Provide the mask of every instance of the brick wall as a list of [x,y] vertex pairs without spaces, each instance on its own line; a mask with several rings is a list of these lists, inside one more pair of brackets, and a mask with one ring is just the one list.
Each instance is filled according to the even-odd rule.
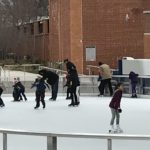
[[[142,8],[142,1],[138,0],[128,0],[124,1],[120,0],[106,0],[108,1],[100,0],[83,0],[83,35],[84,51],[86,46],[94,45],[96,46],[97,58],[96,62],[88,62],[84,64],[97,64],[98,61],[102,61],[106,63],[107,63],[113,67],[116,67],[117,62],[118,58],[120,58],[123,56],[131,56],[137,58],[143,58],[144,55],[143,50],[143,24],[142,11],[140,11]],[[126,14],[128,14],[130,20],[126,21]]]
[[[144,26],[145,26],[144,22],[145,18],[142,12],[143,8],[148,9],[148,5],[149,5],[147,0],[125,0],[127,1],[119,0],[49,0],[50,2],[50,52],[50,56],[51,60],[63,60],[64,58],[68,58],[72,60],[78,67],[80,72],[83,72],[83,67],[86,73],[86,64],[95,65],[100,61],[109,64],[112,68],[116,67],[117,60],[125,56],[130,56],[136,58],[144,58],[145,54],[144,45]],[[90,46],[96,46],[96,61],[90,62],[86,62],[85,57],[86,56],[85,49]]]

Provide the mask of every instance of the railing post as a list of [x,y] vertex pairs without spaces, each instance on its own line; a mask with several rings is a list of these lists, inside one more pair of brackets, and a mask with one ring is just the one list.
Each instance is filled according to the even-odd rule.
[[107,139],[108,143],[108,150],[112,150],[112,139]]
[[3,150],[7,150],[7,133],[3,133]]
[[47,136],[47,150],[57,150],[57,137],[53,137]]

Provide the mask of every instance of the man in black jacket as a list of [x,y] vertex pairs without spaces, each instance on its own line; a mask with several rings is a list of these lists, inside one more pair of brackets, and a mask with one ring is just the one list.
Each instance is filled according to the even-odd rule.
[[55,73],[54,72],[43,69],[39,71],[39,73],[43,78],[43,80],[46,80],[48,84],[52,85],[51,86],[52,92],[52,97],[49,99],[55,101],[57,97],[58,89],[59,80],[59,76]]
[[67,72],[70,73],[72,71],[76,70],[76,66],[71,62],[67,59],[65,59],[64,62],[66,65]]

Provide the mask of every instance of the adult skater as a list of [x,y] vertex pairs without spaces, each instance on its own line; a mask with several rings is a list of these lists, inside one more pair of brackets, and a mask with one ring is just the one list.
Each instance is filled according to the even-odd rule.
[[72,70],[69,75],[70,79],[70,84],[71,98],[71,104],[67,105],[70,106],[78,106],[80,104],[79,97],[79,91],[80,83],[78,75],[76,70]]
[[19,96],[20,98],[19,87],[17,86],[17,82],[15,82],[15,84],[13,86],[13,96],[14,100],[12,101],[16,102],[20,101]]
[[64,62],[66,65],[67,72],[70,73],[70,71],[73,71],[71,70],[75,71],[76,70],[76,66],[71,62],[67,59],[65,59]]
[[23,96],[25,101],[27,101],[27,98],[25,94],[25,87],[21,82],[19,77],[17,77],[16,87],[17,86],[18,87],[19,97],[20,99],[18,100],[23,100],[22,96]]
[[104,94],[104,89],[106,85],[108,85],[110,93],[110,97],[111,96],[113,95],[113,91],[111,81],[111,70],[109,66],[110,65],[104,64],[101,62],[99,62],[99,64],[100,74],[102,78],[101,77],[101,82],[99,86],[100,96],[103,96]]
[[[101,82],[102,76],[101,78],[100,71],[98,77],[97,82],[99,91],[100,93],[100,88],[99,87]],[[101,94],[97,95],[100,96],[101,96]]]
[[3,90],[1,86],[0,89],[0,107],[4,107],[5,105],[1,97],[1,96],[3,92]]
[[52,93],[52,98],[51,96],[50,100],[55,101],[56,101],[57,97],[58,89],[59,80],[59,76],[55,73],[54,72],[43,69],[39,71],[39,73],[42,77],[42,79],[47,81],[47,83],[51,85]]
[[[122,111],[120,107],[121,99],[122,97],[123,87],[122,83],[118,83],[116,86],[114,94],[112,99],[109,105],[109,106],[111,110],[112,116],[110,124],[111,128],[109,131],[111,133],[119,133],[123,132],[119,125],[120,121],[120,114]],[[114,123],[116,117],[116,128],[114,127]]]
[[35,91],[36,99],[36,106],[33,108],[36,109],[40,107],[40,100],[43,106],[43,109],[46,107],[45,100],[44,101],[45,95],[45,91],[46,87],[50,88],[49,87],[44,81],[43,78],[38,77],[32,85],[32,87],[30,88],[36,87],[36,93]]
[[134,98],[137,98],[136,88],[138,81],[138,74],[134,73],[136,72],[131,71],[129,74],[129,78],[131,82],[132,92],[132,96],[130,97]]

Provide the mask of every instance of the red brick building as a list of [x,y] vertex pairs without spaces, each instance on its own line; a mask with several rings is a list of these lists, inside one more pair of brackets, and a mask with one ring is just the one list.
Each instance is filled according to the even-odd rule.
[[77,65],[78,69],[81,73],[86,72],[86,66],[89,64],[97,65],[98,61],[101,61],[111,65],[111,67],[116,67],[117,61],[120,58],[124,56],[131,56],[135,58],[150,58],[150,35],[149,37],[150,29],[150,16],[149,12],[150,8],[150,2],[147,0],[88,0],[49,0],[49,10],[50,24],[49,45],[50,61],[62,61],[64,58],[68,58],[72,61]]

